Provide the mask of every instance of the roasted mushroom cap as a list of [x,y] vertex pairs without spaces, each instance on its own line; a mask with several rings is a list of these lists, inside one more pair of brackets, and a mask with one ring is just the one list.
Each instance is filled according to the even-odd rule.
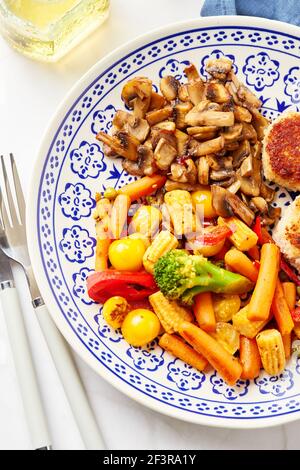
[[190,99],[187,88],[187,84],[183,84],[179,86],[178,91],[178,96],[179,100],[183,102],[188,101],[190,101]]
[[148,135],[150,131],[150,127],[148,123],[145,119],[135,117],[133,116],[129,116],[131,117],[127,120],[127,124],[125,125],[125,129],[128,133],[129,134],[134,137],[142,143],[146,140]]
[[198,172],[198,180],[200,184],[204,185],[208,185],[209,183],[209,174],[210,168],[207,156],[202,156],[204,157],[200,157],[197,162]]
[[148,146],[144,145],[140,145],[137,150],[138,160],[136,161],[124,160],[122,163],[124,170],[128,173],[135,176],[141,176],[146,175],[151,176],[157,171],[157,167],[155,162],[154,155],[152,149]]
[[261,140],[264,138],[265,132],[270,123],[270,121],[266,118],[259,112],[257,108],[252,108],[251,112],[253,117],[252,123],[256,131],[259,140]]
[[222,187],[215,185],[211,185],[212,195],[212,204],[217,214],[223,217],[229,217],[234,214],[243,220],[247,225],[251,226],[253,222],[255,215],[253,211],[235,194]]
[[127,82],[124,86],[122,90],[121,97],[124,102],[130,109],[134,109],[135,113],[139,117],[144,117],[145,113],[147,112],[150,105],[152,92],[152,81],[145,77],[136,77]]
[[237,94],[239,98],[244,104],[248,109],[253,107],[255,108],[259,108],[262,104],[260,100],[244,85],[240,85],[238,89]]
[[195,80],[199,79],[200,77],[199,73],[197,69],[194,64],[190,63],[184,70],[184,72],[187,77],[188,81]]
[[176,99],[177,97],[178,91],[180,84],[178,80],[175,77],[171,76],[166,76],[161,79],[160,84],[160,89],[163,95],[166,99],[168,101],[172,101]]
[[129,174],[136,176],[143,176],[144,174],[142,169],[139,165],[137,161],[132,161],[125,159],[122,162],[122,166],[125,171]]
[[216,81],[212,81],[207,83],[206,88],[206,98],[211,101],[219,103],[225,103],[229,101],[230,97],[230,95],[228,91],[223,84]]
[[154,156],[156,164],[159,169],[164,171],[168,170],[171,164],[176,157],[177,155],[177,151],[165,138],[161,138],[157,144],[157,145],[154,152]]
[[149,107],[149,111],[160,109],[166,106],[167,102],[163,96],[162,96],[158,93],[152,91],[151,96],[150,104]]
[[197,109],[193,108],[186,114],[185,118],[185,122],[187,126],[201,126],[199,125],[212,126],[223,127],[232,126],[234,123],[234,116],[233,112],[228,112],[216,111],[212,110],[198,111]]
[[180,103],[176,104],[174,108],[175,118],[175,123],[177,128],[180,129],[185,129],[187,126],[186,119],[185,121],[186,116],[193,107],[193,106],[190,102],[186,102],[184,103]]
[[148,122],[144,119],[135,116],[129,113],[124,111],[118,110],[115,114],[113,121],[113,126],[115,130],[116,135],[118,131],[123,130],[141,142],[141,143],[145,141],[149,133],[150,129]]
[[212,185],[211,187],[212,201],[212,205],[217,214],[218,215],[226,218],[232,216],[233,214],[231,207],[228,202],[227,195],[228,191],[226,189],[216,185]]
[[217,138],[209,140],[205,142],[199,142],[195,140],[191,140],[190,142],[189,149],[189,153],[193,156],[202,156],[216,153],[223,149],[224,145],[224,140],[223,136],[222,136],[217,137]]
[[205,69],[210,75],[216,79],[222,80],[226,80],[227,74],[231,71],[232,67],[232,63],[231,60],[225,57],[222,57],[218,59],[208,59],[206,63]]
[[146,114],[146,118],[150,126],[152,126],[163,121],[167,120],[167,119],[172,117],[174,111],[172,107],[170,106],[166,106],[163,108],[151,111]]
[[262,214],[266,214],[268,211],[268,204],[264,198],[260,196],[256,196],[258,197],[253,197],[250,202],[250,206],[254,211],[258,211]]
[[227,193],[226,198],[234,214],[236,215],[242,220],[249,226],[251,226],[254,220],[255,216],[254,212],[248,207],[248,205],[243,202],[237,195],[232,193],[227,190],[226,189]]
[[155,151],[155,149],[160,139],[163,138],[173,147],[176,148],[176,142],[177,142],[176,138],[175,133],[173,130],[163,129],[164,128],[154,126],[151,130],[150,140],[151,140],[152,147]]
[[101,131],[97,134],[96,138],[101,141],[105,144],[109,146],[112,150],[114,152],[119,156],[121,156],[130,160],[136,161],[138,157],[137,156],[137,148],[140,142],[136,138],[123,131],[117,132],[115,136],[111,136]]
[[195,164],[192,159],[188,158],[186,159],[182,159],[181,163],[176,162],[171,164],[171,172],[170,179],[183,183],[188,183],[195,184],[197,181],[197,169]]
[[260,189],[260,193],[263,198],[269,203],[272,202],[275,196],[275,190],[266,185],[265,183],[261,182]]
[[252,155],[250,155],[244,159],[240,167],[240,173],[242,177],[250,177],[253,173],[253,159]]
[[232,155],[233,159],[233,167],[236,168],[240,167],[241,164],[244,159],[249,155],[251,151],[250,144],[248,140],[243,140],[240,144],[237,150],[233,151]]
[[230,143],[237,141],[241,135],[243,130],[243,125],[242,123],[238,123],[231,126],[227,127],[223,133],[223,136],[225,140],[225,144]]
[[250,123],[252,120],[252,114],[244,107],[236,105],[235,107],[234,105],[234,116],[236,121],[239,122],[246,122]]
[[222,181],[227,179],[233,177],[235,173],[234,171],[235,170],[223,168],[225,169],[216,170],[212,170],[210,173],[210,178],[214,181]]
[[176,142],[177,148],[177,152],[179,156],[183,155],[187,153],[188,144],[189,140],[189,136],[185,133],[177,129],[175,131]]
[[157,165],[156,165],[153,151],[149,147],[144,145],[140,145],[138,148],[138,164],[144,175],[150,176],[154,174],[157,170]]

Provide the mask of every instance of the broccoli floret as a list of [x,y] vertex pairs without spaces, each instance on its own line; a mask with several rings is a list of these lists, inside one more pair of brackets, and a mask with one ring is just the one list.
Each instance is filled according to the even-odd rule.
[[165,296],[174,300],[180,300],[184,303],[190,305],[193,303],[193,298],[196,294],[207,291],[218,293],[235,294],[241,294],[247,292],[253,288],[253,283],[243,276],[226,270],[212,263],[201,255],[190,255],[185,250],[170,250],[156,262],[154,268],[154,275],[157,285]]

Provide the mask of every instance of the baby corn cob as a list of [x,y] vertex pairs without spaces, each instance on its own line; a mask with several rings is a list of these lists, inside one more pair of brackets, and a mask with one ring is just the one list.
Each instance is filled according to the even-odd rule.
[[282,339],[281,335],[279,331],[275,329],[269,329],[263,331],[257,335],[256,339],[258,347],[262,362],[263,367],[268,374],[273,375],[277,375],[282,372],[285,366],[285,353]]
[[155,262],[163,255],[172,249],[175,249],[178,245],[178,241],[175,236],[168,231],[164,230],[159,233],[154,239],[151,245],[147,249],[144,255],[143,260],[144,267],[147,272],[153,274]]
[[184,235],[192,232],[195,228],[195,218],[193,212],[192,203],[192,199],[191,195],[188,191],[182,190],[173,190],[166,193],[164,199],[166,205],[174,228],[174,233],[176,236],[181,238],[183,234]]
[[180,338],[176,335],[171,335],[166,333],[161,336],[159,341],[159,345],[166,350],[186,363],[197,369],[201,371],[207,366],[208,362],[203,356],[187,344]]
[[238,332],[242,335],[247,337],[251,339],[255,337],[264,326],[268,323],[269,319],[265,321],[259,320],[261,321],[250,321],[247,316],[248,312],[248,306],[243,307],[243,308],[233,315],[232,319],[233,325]]
[[111,212],[111,228],[112,234],[114,239],[119,239],[121,235],[125,225],[127,221],[128,211],[130,207],[131,201],[130,197],[127,195],[119,194],[116,198],[113,205]]
[[111,216],[112,205],[111,201],[107,198],[103,198],[99,195],[96,195],[96,207],[93,214],[94,219],[98,220],[102,220],[103,219],[107,216]]
[[248,227],[244,222],[235,217],[226,218],[218,217],[218,225],[227,225],[231,229],[233,233],[229,238],[235,247],[241,251],[246,251],[250,249],[255,246],[258,240],[258,237],[255,232]]
[[107,269],[108,267],[108,252],[111,241],[109,238],[98,238],[97,236],[96,250],[95,267],[95,271],[103,271]]
[[160,321],[163,327],[167,333],[171,334],[178,331],[180,326],[183,321],[192,321],[193,316],[190,311],[182,307],[175,301],[170,301],[159,291],[149,296],[149,301]]

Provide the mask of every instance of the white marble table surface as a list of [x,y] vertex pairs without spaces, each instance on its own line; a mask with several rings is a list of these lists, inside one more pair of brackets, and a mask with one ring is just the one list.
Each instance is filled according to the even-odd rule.
[[[168,23],[199,16],[202,0],[112,0],[111,15],[103,27],[55,66],[34,62],[16,53],[0,37],[0,153],[14,152],[20,172],[24,190],[28,189],[33,164],[41,135],[50,117],[70,86],[99,59],[116,47],[135,36]],[[160,415],[127,398],[103,380],[76,356],[77,363],[91,403],[109,449],[299,449],[300,422],[269,429],[243,431],[204,427],[186,423]],[[50,428],[54,449],[80,449],[84,448],[62,388],[30,305],[28,292],[22,273],[16,269],[16,277],[25,311],[25,318],[29,333]],[[30,449],[30,442],[23,411],[2,313],[0,310],[0,449]]]

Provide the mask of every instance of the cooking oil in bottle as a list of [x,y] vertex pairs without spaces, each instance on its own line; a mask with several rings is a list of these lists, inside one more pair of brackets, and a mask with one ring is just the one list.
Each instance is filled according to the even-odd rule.
[[47,61],[56,61],[64,55],[72,48],[93,31],[107,18],[109,10],[109,0],[0,0],[0,23],[1,31],[4,36],[16,49],[36,59]]

